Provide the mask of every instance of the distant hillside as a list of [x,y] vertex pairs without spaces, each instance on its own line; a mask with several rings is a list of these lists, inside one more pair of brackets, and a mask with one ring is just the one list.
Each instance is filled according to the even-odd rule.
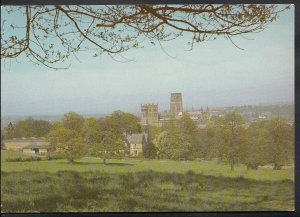
[[[64,115],[43,115],[25,116],[15,116],[11,115],[13,116],[2,116],[1,119],[1,130],[5,128],[10,122],[15,123],[20,120],[23,120],[29,117],[30,117],[37,120],[43,120],[51,122],[59,121],[63,116]],[[106,116],[108,114],[85,114],[87,115],[81,115],[85,118],[92,117],[98,118]]]
[[1,117],[1,129],[4,129],[10,122],[15,123],[20,120],[23,120],[29,117],[31,117],[38,120],[45,120],[51,122],[57,121],[63,117],[59,115],[38,115],[36,116],[7,116]]
[[263,113],[271,113],[271,117],[275,117],[279,116],[289,121],[294,121],[295,117],[294,116],[295,112],[295,108],[294,104],[277,104],[275,105],[248,105],[240,106],[226,107],[226,110],[230,110],[235,111],[241,113],[253,112],[257,114],[257,115]]
[[[271,113],[272,117],[280,116],[281,117],[289,121],[294,121],[294,117],[295,111],[294,104],[275,104],[273,105],[253,105],[235,106],[218,108],[217,110],[221,109],[223,112],[227,112],[234,111],[241,113],[246,113],[253,112],[258,115],[262,113]],[[40,120],[44,120],[52,122],[57,121],[61,119],[63,115],[37,115],[35,116],[5,116],[1,117],[1,129],[2,129],[7,126],[10,122],[15,123],[20,120],[23,120],[29,117]],[[103,114],[97,113],[95,114],[86,114],[82,116],[86,118],[91,117],[99,118],[102,117],[109,115],[110,114]],[[134,113],[134,115],[139,116],[139,113]]]

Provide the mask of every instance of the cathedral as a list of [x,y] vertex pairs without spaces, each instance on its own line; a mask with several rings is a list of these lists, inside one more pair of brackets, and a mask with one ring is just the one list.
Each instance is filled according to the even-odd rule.
[[142,125],[161,126],[166,122],[174,118],[179,119],[181,115],[182,116],[183,112],[182,95],[181,93],[171,93],[170,106],[170,108],[169,112],[168,112],[161,114],[158,113],[158,104],[142,104],[141,107],[141,123]]
[[[158,104],[142,104],[141,107],[141,124],[144,126],[150,125],[151,126],[156,126],[161,127],[166,125],[175,120],[179,120],[182,117],[183,113],[182,93],[171,93],[170,102],[170,107],[169,111],[163,113],[159,113],[158,110]],[[196,111],[190,112],[186,111],[190,116],[192,120],[196,122],[198,124],[203,124],[203,122],[205,122],[209,121],[210,117],[210,115],[208,107],[207,107],[206,111],[203,111],[202,106],[200,111]]]

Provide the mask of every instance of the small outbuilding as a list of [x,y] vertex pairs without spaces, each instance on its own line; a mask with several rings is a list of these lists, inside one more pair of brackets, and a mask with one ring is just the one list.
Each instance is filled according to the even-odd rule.
[[49,150],[49,146],[41,145],[31,145],[24,147],[22,150],[22,151],[24,154],[37,155],[45,155],[47,154]]
[[49,142],[44,137],[40,137],[36,138],[37,137],[32,137],[30,138],[15,138],[11,139],[3,140],[3,144],[5,147],[5,149],[9,150],[18,151],[22,151],[23,149],[24,148],[31,145],[35,145],[42,146],[49,145]]

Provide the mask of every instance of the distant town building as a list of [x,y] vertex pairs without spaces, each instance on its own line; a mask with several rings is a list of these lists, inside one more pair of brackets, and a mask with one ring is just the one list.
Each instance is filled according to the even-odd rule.
[[270,112],[263,112],[259,114],[258,118],[260,119],[264,119],[268,120],[271,119],[272,115],[272,113]]
[[267,116],[263,114],[259,114],[258,118],[261,119],[267,119]]

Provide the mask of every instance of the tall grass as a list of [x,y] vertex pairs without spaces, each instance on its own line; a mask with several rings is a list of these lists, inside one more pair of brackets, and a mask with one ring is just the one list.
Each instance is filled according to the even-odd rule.
[[120,173],[104,173],[97,171],[82,172],[68,171],[59,171],[55,173],[43,172],[36,172],[28,170],[20,172],[1,172],[2,181],[1,186],[2,198],[1,196],[2,212],[60,212],[95,211],[99,212],[106,211],[207,211],[258,211],[281,210],[290,210],[294,209],[294,182],[290,180],[272,181],[263,181],[251,180],[240,177],[235,178],[225,177],[206,176],[190,171],[185,173],[167,172],[162,172],[150,170],[138,172]]

